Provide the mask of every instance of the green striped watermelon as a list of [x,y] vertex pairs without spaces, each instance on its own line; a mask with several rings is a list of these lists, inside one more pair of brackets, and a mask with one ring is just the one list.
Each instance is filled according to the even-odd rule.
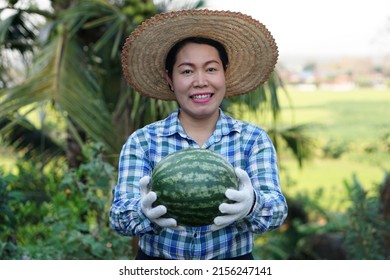
[[223,157],[217,153],[207,149],[185,149],[173,153],[162,159],[156,166],[153,171],[151,183],[151,188],[157,195],[157,200],[153,206],[162,205],[166,206],[168,211],[165,217],[171,217],[177,219],[178,225],[193,226],[200,226],[212,224],[215,217],[221,215],[218,207],[223,202],[229,202],[225,195],[225,191],[229,188],[238,189],[238,184],[237,177],[231,164]]

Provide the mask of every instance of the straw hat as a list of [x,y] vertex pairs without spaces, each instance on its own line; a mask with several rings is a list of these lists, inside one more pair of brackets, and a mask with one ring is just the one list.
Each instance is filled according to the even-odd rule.
[[226,73],[226,97],[244,94],[254,90],[267,81],[276,64],[278,56],[277,46],[271,34],[263,24],[249,16],[237,12],[201,10],[183,10],[159,14],[147,20],[135,29],[127,39],[123,47],[121,61],[124,75],[129,85],[142,94],[149,97],[164,100],[175,100],[175,96],[170,90],[165,78],[165,60],[168,52],[176,43],[188,37],[201,37],[210,38],[223,44],[228,54],[229,64]]

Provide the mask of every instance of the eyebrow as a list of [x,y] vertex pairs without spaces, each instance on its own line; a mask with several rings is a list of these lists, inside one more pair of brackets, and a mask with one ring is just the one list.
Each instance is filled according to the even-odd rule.
[[[176,67],[187,66],[193,66],[194,64],[195,63],[188,62],[184,62],[180,64]],[[213,63],[222,64],[219,61],[215,60],[211,60],[204,63],[204,65],[205,65]]]

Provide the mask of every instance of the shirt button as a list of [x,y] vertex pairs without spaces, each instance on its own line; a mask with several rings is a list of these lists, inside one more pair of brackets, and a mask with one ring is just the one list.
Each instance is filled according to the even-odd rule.
[[197,237],[197,233],[194,233],[193,237],[194,236],[195,239]]

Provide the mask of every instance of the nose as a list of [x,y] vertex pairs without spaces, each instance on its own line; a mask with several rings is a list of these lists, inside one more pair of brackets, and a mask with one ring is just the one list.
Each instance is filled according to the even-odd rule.
[[203,87],[208,85],[208,81],[207,78],[206,73],[202,72],[203,71],[198,71],[194,77],[194,79],[193,83],[195,87]]

